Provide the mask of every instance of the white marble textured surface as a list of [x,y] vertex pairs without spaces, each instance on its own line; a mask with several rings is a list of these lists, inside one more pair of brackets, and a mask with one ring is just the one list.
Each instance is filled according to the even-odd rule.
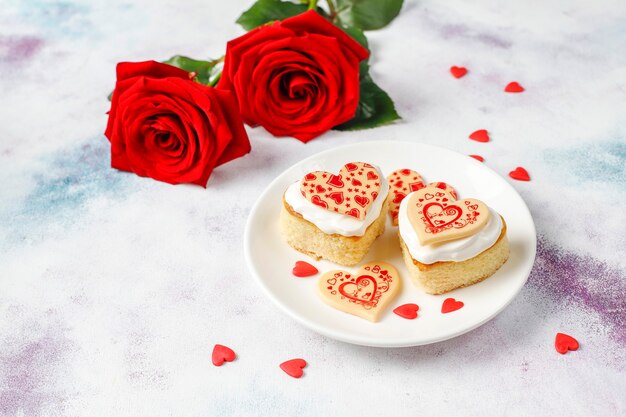
[[[207,188],[169,185],[109,169],[109,145],[103,134],[116,61],[164,59],[177,52],[198,57],[221,56],[226,41],[243,33],[233,22],[250,1],[0,0],[0,416],[94,416],[415,415],[537,416],[541,415],[620,416],[626,415],[626,227],[626,3],[617,0],[522,2],[488,1],[407,1],[399,18],[387,29],[370,33],[374,78],[394,99],[404,121],[385,128],[351,133],[331,132],[305,145],[293,139],[274,139],[261,129],[249,129],[254,152],[215,171]],[[530,206],[540,235],[537,263],[529,281],[517,299],[493,321],[462,337],[430,346],[387,350],[354,346],[329,340],[297,325],[270,303],[251,279],[242,259],[242,233],[249,209],[264,187],[280,172],[302,158],[337,145],[384,138],[419,141],[485,157],[485,163],[503,175],[520,164],[533,176],[529,184],[511,180]],[[209,361],[213,343],[230,345],[240,355],[237,361],[217,369]],[[304,357],[310,364],[301,380],[289,379],[276,365],[291,357]],[[570,333],[581,341],[581,350],[562,356],[552,348],[556,331]],[[467,140],[467,134],[481,127],[490,130],[493,142],[483,144]],[[451,65],[467,65],[471,74],[458,81],[447,73]],[[503,94],[503,86],[515,79],[528,89],[520,95]]]

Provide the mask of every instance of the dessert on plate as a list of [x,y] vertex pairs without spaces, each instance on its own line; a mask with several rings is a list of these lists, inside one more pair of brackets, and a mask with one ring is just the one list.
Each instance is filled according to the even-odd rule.
[[399,234],[401,248],[405,262],[415,284],[429,294],[441,294],[482,281],[495,273],[507,261],[509,254],[509,244],[506,234],[506,224],[503,218],[494,210],[478,199],[456,199],[456,194],[432,185],[410,193],[402,200],[398,212]]
[[330,271],[322,275],[318,282],[319,293],[322,299],[333,308],[374,322],[378,321],[382,313],[400,290],[401,282],[397,270],[391,265],[384,262],[372,261],[361,266],[357,272],[353,274],[339,270]]
[[324,171],[315,171],[307,173],[302,179],[290,185],[284,193],[280,219],[281,231],[288,244],[295,249],[316,259],[325,259],[347,266],[355,265],[363,258],[376,238],[384,232],[388,206],[387,197],[389,186],[379,167],[363,162],[351,162],[344,165],[337,175]]
[[[398,216],[400,203],[408,194],[426,187],[426,185],[421,175],[413,170],[404,168],[396,170],[387,176],[390,188],[388,199],[389,209],[389,214],[393,225],[398,227]],[[444,182],[433,182],[428,185],[433,186],[449,192],[456,198],[456,191],[448,184]]]

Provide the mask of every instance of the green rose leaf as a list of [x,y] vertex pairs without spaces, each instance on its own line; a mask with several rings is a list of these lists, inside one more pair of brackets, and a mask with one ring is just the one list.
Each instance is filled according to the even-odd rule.
[[165,61],[163,63],[174,66],[189,72],[194,72],[196,75],[194,80],[204,85],[215,85],[219,79],[220,71],[217,70],[217,65],[223,61],[221,59],[205,61],[201,60],[197,60],[187,57],[179,55],[176,55]]
[[272,21],[280,20],[300,14],[308,10],[308,4],[298,4],[287,1],[275,0],[259,0],[246,11],[238,18],[236,22],[248,31]]
[[404,0],[336,0],[337,19],[344,25],[349,26],[355,26],[364,30],[373,30],[382,28],[391,22],[399,13]]
[[374,82],[369,73],[369,64],[365,61],[361,63],[360,76],[360,95],[359,102],[356,113],[353,119],[333,128],[336,130],[356,130],[372,128],[388,124],[400,119],[401,118],[396,111],[393,102],[387,93],[384,91]]
[[[356,113],[353,119],[333,128],[336,130],[355,130],[371,128],[388,124],[401,118],[396,111],[393,102],[386,92],[384,91],[374,82],[369,73],[369,58],[361,62],[360,67],[360,98]],[[351,26],[340,25],[341,29],[343,30],[364,47],[369,50],[368,40],[361,29]]]

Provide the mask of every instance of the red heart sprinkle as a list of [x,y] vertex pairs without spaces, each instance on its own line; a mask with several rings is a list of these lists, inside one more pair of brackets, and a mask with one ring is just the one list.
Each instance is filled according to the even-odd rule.
[[212,363],[216,366],[220,366],[224,364],[224,362],[231,362],[235,360],[236,356],[234,351],[228,347],[218,344],[216,344],[213,349],[212,356]]
[[484,162],[484,158],[482,156],[478,155],[468,155],[471,157],[481,162]]
[[304,261],[297,261],[292,271],[293,275],[297,277],[306,277],[314,275],[318,273],[318,269],[314,266]]
[[579,344],[577,340],[571,336],[563,333],[557,333],[555,340],[555,350],[561,354],[565,354],[569,351],[575,351],[579,348]]
[[468,73],[468,70],[464,67],[452,66],[450,69],[450,73],[456,78],[458,79],[463,77],[464,76]]
[[521,86],[518,82],[514,81],[506,85],[505,89],[504,90],[505,92],[514,93],[520,93],[526,90]]
[[304,359],[296,358],[283,362],[280,366],[281,369],[290,376],[294,378],[300,378],[303,374],[303,368],[308,364]]
[[474,132],[469,135],[469,138],[475,141],[485,143],[485,142],[489,142],[490,139],[487,130],[483,129],[481,129]]
[[517,167],[516,169],[510,172],[509,171],[509,176],[514,179],[521,181],[530,181],[530,177],[527,171],[522,167]]
[[413,319],[417,318],[417,311],[419,310],[419,306],[417,304],[409,303],[397,307],[392,311],[397,315],[406,319]]
[[453,312],[460,309],[464,306],[464,302],[458,301],[453,298],[448,298],[446,299],[445,299],[442,305],[441,312],[444,314],[448,313]]

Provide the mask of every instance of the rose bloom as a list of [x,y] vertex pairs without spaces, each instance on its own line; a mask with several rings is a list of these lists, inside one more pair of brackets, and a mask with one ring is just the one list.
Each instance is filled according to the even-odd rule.
[[153,61],[132,63],[128,62],[117,64],[117,79],[105,134],[111,142],[111,164],[113,168],[133,172],[139,175],[174,184],[181,183],[194,183],[205,187],[211,173],[215,167],[242,156],[250,151],[250,144],[240,116],[235,97],[229,92],[208,87],[191,80],[193,74],[175,67]]
[[330,129],[353,118],[359,101],[359,63],[368,57],[368,51],[346,33],[312,10],[302,14],[257,28],[238,38],[228,42],[223,72],[217,88],[235,91],[244,122],[253,126],[260,125],[276,136],[293,136],[305,143]]

